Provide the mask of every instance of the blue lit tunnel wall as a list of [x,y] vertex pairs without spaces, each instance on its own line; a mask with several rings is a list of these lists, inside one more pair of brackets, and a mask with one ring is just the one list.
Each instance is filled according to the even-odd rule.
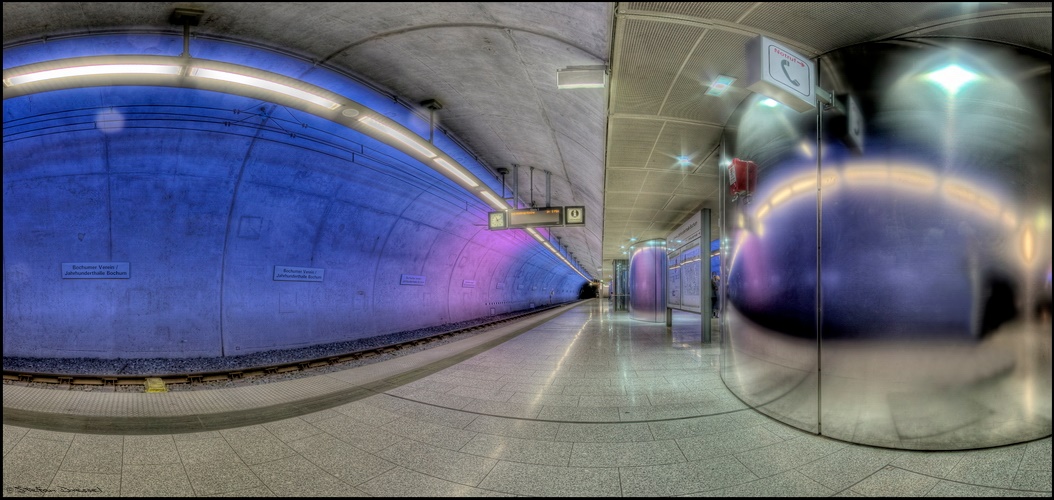
[[[488,205],[429,167],[383,143],[311,114],[247,97],[192,89],[124,86],[63,90],[7,99],[4,103],[4,195],[3,199],[4,355],[34,357],[175,357],[224,356],[358,339],[530,308],[549,303],[575,300],[585,280],[521,230],[487,231]],[[300,60],[231,43],[194,40],[195,56],[234,61],[314,82],[371,106],[428,138],[428,121],[348,78]],[[5,50],[4,68],[50,59],[106,53],[180,54],[182,40],[171,37],[110,36],[97,39],[75,39]],[[67,279],[60,272],[66,263],[129,263],[127,279]],[[500,183],[453,141],[437,130],[434,144],[500,192]],[[316,271],[307,281],[276,279],[276,267]]]
[[757,163],[756,189],[748,196],[724,197],[722,215],[728,251],[721,260],[723,283],[722,379],[733,393],[759,411],[801,429],[852,442],[901,449],[965,449],[1004,445],[1049,436],[1051,432],[1051,172],[1050,57],[1025,50],[976,41],[925,39],[859,45],[820,58],[820,84],[858,114],[847,115],[834,107],[800,113],[757,94],[746,99],[731,119],[724,138],[722,165],[728,168],[735,158]]

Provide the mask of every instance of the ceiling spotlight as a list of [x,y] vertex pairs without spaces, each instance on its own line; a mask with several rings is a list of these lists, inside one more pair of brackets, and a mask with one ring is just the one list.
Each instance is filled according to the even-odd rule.
[[944,89],[950,95],[955,95],[961,87],[974,80],[979,79],[978,75],[972,72],[968,71],[957,65],[953,64],[925,75],[924,78],[937,84]]
[[679,166],[686,166],[691,165],[691,160],[689,156],[685,155],[681,155],[677,157],[677,161]]

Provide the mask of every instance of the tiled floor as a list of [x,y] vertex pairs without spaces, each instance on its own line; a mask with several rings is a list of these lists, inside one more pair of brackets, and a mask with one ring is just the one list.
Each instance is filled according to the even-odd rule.
[[149,394],[100,393],[4,386],[4,496],[898,496],[1051,496],[1051,439],[975,451],[935,452],[901,451],[849,444],[799,431],[746,408],[719,380],[719,344],[699,344],[699,315],[675,312],[674,327],[631,320],[625,312],[610,311],[605,300],[593,300],[546,314],[551,320],[531,325],[512,325],[455,343],[381,363],[313,377],[240,388]]

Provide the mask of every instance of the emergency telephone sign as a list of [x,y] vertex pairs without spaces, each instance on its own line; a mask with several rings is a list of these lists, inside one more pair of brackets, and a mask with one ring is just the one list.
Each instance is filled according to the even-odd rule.
[[760,36],[748,43],[748,89],[773,99],[799,112],[816,108],[816,70],[813,62],[784,45],[766,37]]

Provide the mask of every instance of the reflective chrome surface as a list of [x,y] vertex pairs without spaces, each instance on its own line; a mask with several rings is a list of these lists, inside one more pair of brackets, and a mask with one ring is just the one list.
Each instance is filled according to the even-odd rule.
[[667,250],[664,239],[654,239],[637,243],[630,247],[630,255],[628,272],[629,276],[629,309],[631,318],[639,320],[654,322],[666,322],[666,286]]
[[738,110],[725,137],[723,166],[737,159],[757,163],[756,189],[746,197],[725,197],[722,223],[726,239],[723,380],[736,395],[761,412],[802,429],[853,442],[902,449],[964,449],[995,446],[1039,438],[1051,434],[1051,149],[1049,56],[975,41],[926,39],[855,46],[820,58],[820,86],[835,93],[851,117],[837,106],[822,110],[817,131],[817,112],[798,113],[754,95]]

